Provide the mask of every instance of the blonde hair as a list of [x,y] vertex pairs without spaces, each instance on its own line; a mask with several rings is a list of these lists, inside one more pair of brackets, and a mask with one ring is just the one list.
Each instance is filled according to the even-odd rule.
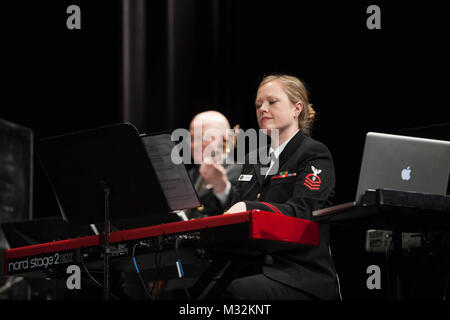
[[288,98],[292,104],[296,104],[300,101],[303,106],[302,110],[298,118],[299,127],[305,134],[310,135],[313,123],[316,117],[316,112],[313,108],[309,101],[309,93],[305,85],[301,80],[296,77],[285,74],[273,74],[271,75],[265,76],[258,86],[258,90],[264,85],[270,82],[275,81],[279,81],[281,84]]

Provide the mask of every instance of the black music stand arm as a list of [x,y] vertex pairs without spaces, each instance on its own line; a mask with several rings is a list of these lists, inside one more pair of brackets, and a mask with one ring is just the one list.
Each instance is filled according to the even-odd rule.
[[104,223],[104,268],[103,291],[103,300],[109,300],[110,288],[110,238],[109,240],[110,234],[110,218],[109,214],[110,204],[110,188],[106,183],[102,181],[102,185],[104,189],[105,220]]

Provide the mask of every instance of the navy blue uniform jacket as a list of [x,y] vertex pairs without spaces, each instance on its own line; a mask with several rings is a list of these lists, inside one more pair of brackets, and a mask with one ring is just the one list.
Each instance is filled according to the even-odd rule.
[[[312,220],[312,211],[332,205],[335,185],[335,174],[331,154],[326,146],[299,131],[288,143],[278,158],[278,171],[269,173],[266,178],[261,172],[262,164],[244,164],[239,181],[233,184],[231,205],[241,201],[245,202],[248,210],[258,209],[299,218]],[[327,225],[320,225],[320,245],[312,247],[298,249],[271,255],[263,267],[264,276],[306,292],[320,299],[334,299],[338,297],[336,273],[329,249],[329,230]]]

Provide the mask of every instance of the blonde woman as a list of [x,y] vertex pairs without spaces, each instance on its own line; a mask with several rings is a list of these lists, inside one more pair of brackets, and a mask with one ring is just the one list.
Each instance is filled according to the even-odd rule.
[[[278,130],[279,140],[273,139],[268,147],[273,159],[270,164],[268,174],[261,173],[261,164],[245,164],[241,173],[247,179],[241,179],[233,185],[232,205],[225,214],[230,214],[255,209],[306,219],[312,219],[312,211],[330,206],[334,194],[335,176],[331,154],[326,146],[310,137],[310,132],[315,116],[315,112],[310,103],[307,89],[301,80],[289,75],[271,75],[264,78],[258,88],[255,101],[256,115],[260,129],[267,129],[270,137],[272,130]],[[329,249],[329,232],[327,226],[320,226],[320,246],[298,249],[265,257],[259,265],[253,266],[251,273],[242,274],[233,280],[226,290],[225,298],[244,299],[336,299],[338,295],[337,277]]]

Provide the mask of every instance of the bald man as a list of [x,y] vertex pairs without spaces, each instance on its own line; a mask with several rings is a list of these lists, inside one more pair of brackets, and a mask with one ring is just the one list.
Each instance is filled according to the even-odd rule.
[[[216,150],[219,154],[223,149],[221,143],[223,143],[223,138],[227,136],[227,130],[230,130],[230,125],[226,117],[219,112],[211,110],[197,114],[192,120],[189,127],[191,138],[191,153],[194,163],[188,171],[192,181],[197,191],[201,205],[191,210],[183,211],[187,215],[182,219],[197,219],[209,216],[218,215],[222,215],[227,207],[231,205],[231,186],[233,182],[237,181],[243,165],[233,164],[224,164],[225,161],[208,162],[211,155],[208,155],[207,149]],[[160,299],[167,300],[187,299],[184,288],[193,286],[199,277],[195,276],[188,276],[180,280],[170,280],[165,283]],[[210,263],[206,259],[197,265],[198,270],[205,270]],[[207,133],[214,133],[212,137]]]
[[188,211],[189,219],[221,214],[230,203],[231,199],[231,184],[238,179],[242,166],[235,164],[224,164],[227,155],[225,153],[222,161],[207,161],[208,154],[205,154],[205,150],[215,150],[219,153],[223,151],[222,145],[223,141],[230,129],[230,123],[224,115],[217,111],[209,110],[198,114],[193,118],[190,124],[191,144],[191,152],[195,165],[189,171],[191,178],[198,193],[201,204],[198,208]]
[[[180,213],[180,217],[184,219],[196,219],[214,215],[221,215],[231,203],[231,184],[238,179],[243,165],[231,164],[205,163],[205,158],[203,152],[208,147],[215,149],[221,149],[220,142],[230,128],[230,124],[225,116],[219,112],[210,110],[197,114],[192,120],[189,127],[191,136],[191,154],[195,164],[190,167],[188,172],[197,191],[201,205],[193,210],[187,210],[183,212],[186,216]],[[167,281],[158,282],[159,289],[157,295],[161,300],[186,299],[184,287],[191,287],[197,280],[197,276],[192,276],[188,274],[181,280],[174,279]],[[146,294],[139,279],[135,273],[124,273],[123,278],[123,285],[125,293],[133,299],[147,299]],[[205,270],[210,263],[205,259],[197,265],[198,270]],[[217,135],[217,139],[207,136],[210,130]],[[145,278],[150,277],[146,274]],[[197,136],[193,135],[197,132]]]

